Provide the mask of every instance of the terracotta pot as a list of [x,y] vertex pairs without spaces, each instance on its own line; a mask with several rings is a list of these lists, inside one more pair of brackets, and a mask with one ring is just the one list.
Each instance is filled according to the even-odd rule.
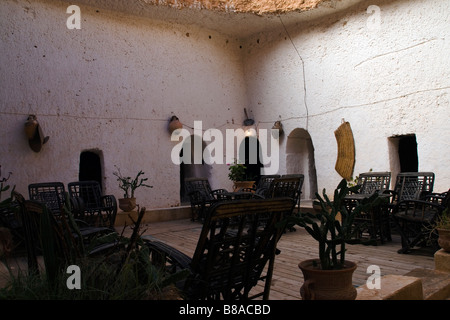
[[303,300],[354,300],[357,295],[356,289],[353,285],[352,280],[353,273],[356,269],[357,265],[350,261],[345,261],[345,265],[343,269],[337,270],[323,270],[314,266],[313,262],[320,264],[320,259],[311,259],[300,262],[298,266],[302,271],[305,280],[300,290],[300,293]]
[[35,135],[38,126],[38,122],[35,115],[30,115],[25,123],[25,132],[28,139],[32,139]]
[[443,229],[439,228],[437,229],[439,237],[438,238],[438,243],[439,245],[444,251],[449,252],[450,252],[450,230],[448,229]]
[[136,206],[136,198],[132,197],[134,198],[119,198],[119,208],[125,212],[129,212],[133,210]]
[[235,192],[243,188],[253,188],[255,183],[255,181],[234,181],[233,184],[234,182],[233,188],[233,192]]
[[180,129],[184,126],[182,124],[176,116],[172,116],[169,123],[169,131],[171,135],[176,129]]

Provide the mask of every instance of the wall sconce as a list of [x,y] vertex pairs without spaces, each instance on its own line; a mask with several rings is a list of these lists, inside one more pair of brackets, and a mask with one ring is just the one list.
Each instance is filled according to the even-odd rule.
[[44,144],[49,140],[49,136],[44,136],[42,129],[35,115],[29,115],[26,122],[25,123],[25,133],[28,139],[30,148],[35,152],[39,152],[41,149],[43,144]]
[[180,129],[184,126],[182,124],[179,120],[179,118],[174,115],[175,116],[172,116],[169,122],[169,131],[171,135],[175,130]]
[[246,118],[243,122],[244,130],[246,138],[251,136],[256,137],[256,131],[253,127],[254,123],[254,120],[248,117],[247,111],[245,107],[244,110],[244,111]]
[[283,129],[281,121],[276,121],[271,129],[278,130],[278,136],[273,130],[272,133],[273,138],[277,139],[277,138],[281,137],[284,132]]

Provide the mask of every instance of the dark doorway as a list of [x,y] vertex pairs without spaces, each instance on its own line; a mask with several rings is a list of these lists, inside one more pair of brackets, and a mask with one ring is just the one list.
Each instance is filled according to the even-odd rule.
[[79,180],[79,181],[83,181],[94,180],[99,182],[101,189],[102,187],[102,178],[101,159],[99,154],[91,151],[85,151],[80,154]]
[[246,175],[248,180],[255,181],[258,183],[261,175],[261,169],[263,165],[261,161],[261,155],[260,144],[258,139],[254,137],[245,137],[244,141],[241,144],[239,152],[239,158],[241,162],[245,164],[246,170]]
[[[209,179],[211,175],[211,166],[205,163],[203,156],[205,149],[206,145],[200,136],[192,135],[186,139],[181,150],[179,155],[181,159],[180,170],[180,201],[182,204],[186,204],[190,201],[189,197],[186,193],[185,186],[185,179],[190,178],[200,177]],[[196,155],[195,144],[201,145],[201,154]]]
[[400,172],[418,172],[418,163],[417,144],[416,137],[413,133],[412,135],[407,135],[399,137],[398,146],[398,151],[400,166]]

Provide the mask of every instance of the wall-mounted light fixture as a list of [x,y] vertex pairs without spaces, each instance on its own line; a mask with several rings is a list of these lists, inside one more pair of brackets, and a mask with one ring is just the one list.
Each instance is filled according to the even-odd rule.
[[247,112],[246,108],[244,108],[244,111],[246,118],[243,122],[243,127],[245,134],[245,136],[256,136],[256,130],[253,128],[254,122],[255,124],[254,120],[249,118]]
[[171,134],[177,129],[181,129],[183,126],[181,122],[180,122],[178,117],[174,115],[170,118],[169,122],[169,126],[168,124],[170,134]]
[[42,129],[37,119],[36,115],[29,115],[26,122],[25,123],[25,133],[28,139],[30,148],[35,152],[39,152],[41,149],[43,144],[44,144],[49,140],[49,136],[44,136]]

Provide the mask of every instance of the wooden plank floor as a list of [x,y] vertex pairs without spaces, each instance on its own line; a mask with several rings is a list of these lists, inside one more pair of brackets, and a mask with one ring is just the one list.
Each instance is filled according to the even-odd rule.
[[[402,275],[416,268],[425,268],[434,269],[433,253],[428,250],[420,249],[410,254],[398,254],[397,250],[401,247],[399,236],[393,234],[393,241],[377,246],[347,245],[347,259],[357,263],[358,267],[353,275],[353,285],[358,286],[365,284],[370,274],[366,272],[369,265],[379,265],[382,274]],[[282,251],[276,258],[270,296],[270,300],[300,300],[299,290],[303,282],[303,277],[298,265],[300,261],[318,257],[317,242],[302,228],[296,226],[296,231],[284,233],[277,247]],[[148,223],[141,226],[141,233],[151,235],[183,252],[189,256],[193,255],[202,226],[199,222],[193,222],[188,219]],[[126,236],[132,231],[127,227],[124,232]],[[118,232],[122,231],[123,227],[117,227]]]

